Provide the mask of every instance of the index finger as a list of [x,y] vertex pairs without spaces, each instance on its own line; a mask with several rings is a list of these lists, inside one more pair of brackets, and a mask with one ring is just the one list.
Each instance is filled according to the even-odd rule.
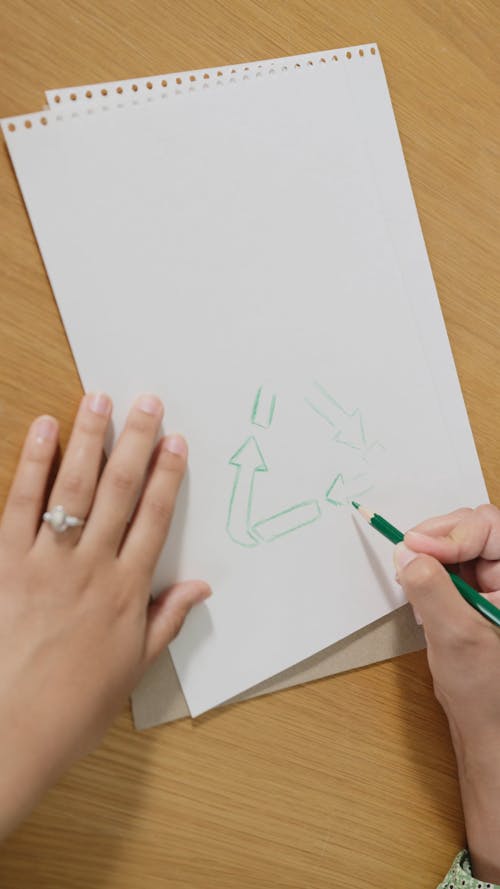
[[486,560],[500,560],[500,511],[491,504],[485,504],[473,510],[458,510],[446,516],[438,517],[420,525],[405,534],[405,541],[412,550],[433,556],[445,564],[461,563],[481,557]]
[[473,509],[464,507],[445,514],[431,517],[414,526],[411,530],[413,532],[420,532],[427,535],[428,534],[434,537],[448,535],[458,522],[472,513]]

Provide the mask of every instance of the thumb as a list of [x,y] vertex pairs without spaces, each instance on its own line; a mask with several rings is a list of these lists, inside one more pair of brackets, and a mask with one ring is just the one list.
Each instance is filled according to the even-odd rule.
[[177,583],[159,595],[149,607],[146,630],[144,656],[144,664],[145,668],[157,658],[161,652],[177,635],[182,627],[184,621],[192,607],[208,598],[211,594],[211,589],[204,581],[194,580]]
[[399,543],[394,550],[394,559],[399,581],[415,611],[424,625],[427,637],[449,639],[451,632],[454,636],[464,634],[469,636],[479,625],[483,626],[483,621],[470,605],[462,598],[443,566],[438,560],[428,555],[414,552],[403,543]]

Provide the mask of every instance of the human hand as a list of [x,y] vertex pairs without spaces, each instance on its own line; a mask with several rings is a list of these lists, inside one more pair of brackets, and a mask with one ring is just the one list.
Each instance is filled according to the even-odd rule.
[[408,532],[395,550],[395,562],[399,580],[425,631],[428,659],[434,682],[435,693],[447,716],[457,759],[469,848],[476,878],[496,883],[500,881],[500,634],[496,628],[470,606],[459,594],[441,563],[447,565],[500,608],[500,511],[491,504],[474,509],[461,509],[446,515],[430,519]]
[[[38,418],[29,431],[0,524],[0,714],[0,837],[14,826],[65,768],[97,743],[150,662],[177,634],[189,609],[211,593],[203,581],[181,582],[162,594],[148,607],[153,571],[167,535],[176,497],[186,467],[187,445],[179,435],[164,438],[154,447],[164,412],[160,400],[144,395],[135,402],[103,473],[99,478],[105,435],[112,407],[107,396],[86,396],[82,400],[63,461],[49,496],[49,509],[62,503],[68,514],[87,518],[83,528],[75,527],[58,534],[47,523],[40,524],[51,466],[55,456],[58,438],[57,422],[51,417]],[[129,518],[141,493],[130,524]]]

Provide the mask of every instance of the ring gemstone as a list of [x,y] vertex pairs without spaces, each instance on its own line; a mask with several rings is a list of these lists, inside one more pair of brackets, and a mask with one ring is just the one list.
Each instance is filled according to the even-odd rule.
[[43,520],[49,524],[56,533],[61,533],[65,531],[70,527],[82,526],[84,524],[84,520],[73,516],[68,515],[62,505],[55,505],[52,510],[44,513]]

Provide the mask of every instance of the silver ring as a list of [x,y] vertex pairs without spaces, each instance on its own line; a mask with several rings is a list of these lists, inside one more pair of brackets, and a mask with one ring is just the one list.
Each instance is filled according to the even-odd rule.
[[85,520],[77,517],[68,515],[62,505],[55,505],[51,511],[48,511],[43,514],[43,521],[49,524],[56,533],[62,533],[69,528],[82,526],[85,524]]

